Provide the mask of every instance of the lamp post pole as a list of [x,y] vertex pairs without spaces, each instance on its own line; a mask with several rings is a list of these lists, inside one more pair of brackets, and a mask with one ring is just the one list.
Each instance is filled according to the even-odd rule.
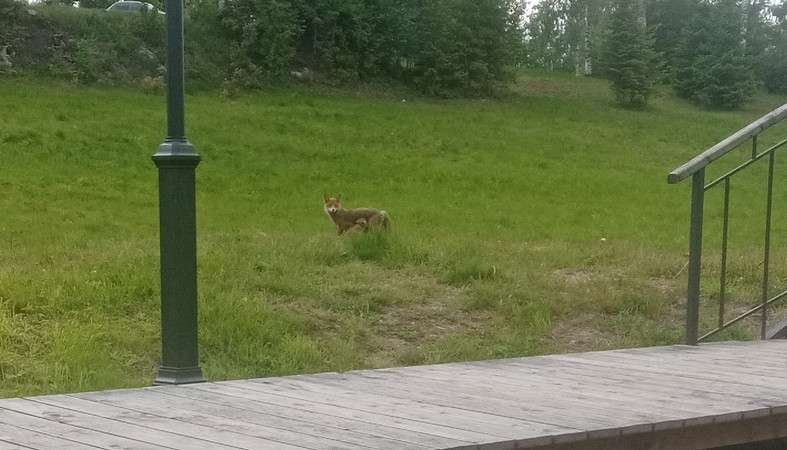
[[200,161],[200,156],[185,136],[184,83],[183,0],[166,0],[167,70],[167,136],[152,158],[158,169],[159,177],[159,193],[161,282],[162,362],[155,380],[155,384],[183,384],[205,381],[199,365],[198,342],[196,254],[196,225],[195,170]]

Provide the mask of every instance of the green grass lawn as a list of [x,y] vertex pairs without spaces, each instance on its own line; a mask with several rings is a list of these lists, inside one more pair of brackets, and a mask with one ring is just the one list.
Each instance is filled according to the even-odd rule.
[[[315,94],[296,89],[223,99],[212,91],[187,96],[187,135],[203,158],[197,171],[200,337],[202,367],[211,380],[675,343],[682,341],[690,184],[667,185],[666,173],[787,99],[762,96],[741,112],[704,112],[675,99],[666,89],[644,113],[617,109],[604,81],[528,72],[521,77],[511,98],[494,101],[433,101],[393,95]],[[0,79],[3,103],[0,113],[0,255],[0,397],[150,385],[160,358],[157,172],[150,158],[165,135],[165,96],[122,90],[88,88],[42,80]],[[742,306],[757,289],[765,197],[759,167],[734,190],[733,205],[738,214],[732,226],[731,296]],[[384,207],[393,217],[393,233],[340,237],[322,210],[322,195],[341,194],[347,206]],[[785,281],[787,223],[774,221],[774,286]],[[717,194],[708,196],[708,233],[716,229],[721,209]],[[777,179],[775,217],[785,217],[787,188]],[[718,236],[706,236],[707,253],[718,254]],[[710,299],[718,289],[711,277],[704,289]],[[727,336],[747,336],[747,325]],[[718,270],[710,260],[706,272]]]

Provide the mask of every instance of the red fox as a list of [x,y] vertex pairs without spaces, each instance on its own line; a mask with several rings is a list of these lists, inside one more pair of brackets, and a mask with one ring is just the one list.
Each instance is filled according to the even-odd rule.
[[386,211],[371,208],[343,209],[340,200],[340,196],[332,197],[324,194],[324,210],[336,225],[338,229],[338,234],[341,235],[346,232],[356,232],[361,231],[366,232],[375,227],[388,228],[390,223],[390,217]]

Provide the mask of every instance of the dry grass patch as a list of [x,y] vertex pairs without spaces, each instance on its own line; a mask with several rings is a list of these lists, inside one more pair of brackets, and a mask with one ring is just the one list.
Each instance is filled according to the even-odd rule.
[[489,311],[462,308],[468,294],[467,289],[439,285],[435,282],[429,289],[430,293],[428,297],[424,297],[407,304],[396,304],[385,307],[371,327],[368,345],[371,351],[366,358],[366,364],[371,367],[385,367],[401,364],[403,358],[412,359],[415,354],[447,338],[475,338],[483,335],[492,315]]
[[600,275],[585,269],[561,268],[554,271],[554,276],[568,285],[578,285],[587,283],[599,277]]

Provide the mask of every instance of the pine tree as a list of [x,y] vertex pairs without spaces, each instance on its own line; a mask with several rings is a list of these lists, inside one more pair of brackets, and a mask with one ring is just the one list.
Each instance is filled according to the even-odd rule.
[[611,16],[610,29],[605,51],[604,65],[606,77],[611,81],[617,100],[621,105],[634,108],[644,108],[658,76],[657,54],[653,51],[653,40],[647,32],[639,2],[635,2],[628,0],[618,0],[615,5]]

